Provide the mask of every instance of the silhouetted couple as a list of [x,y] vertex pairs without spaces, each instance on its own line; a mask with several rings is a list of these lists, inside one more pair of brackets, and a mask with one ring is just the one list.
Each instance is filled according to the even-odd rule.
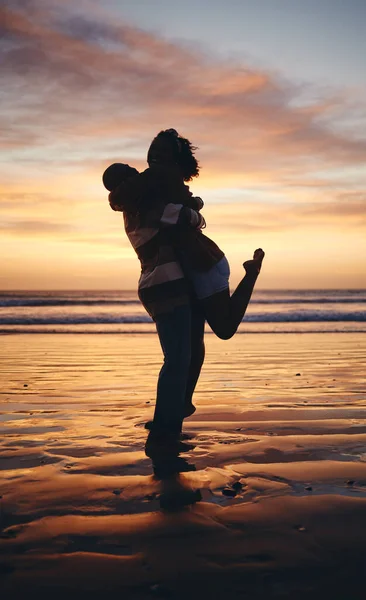
[[230,297],[229,284],[230,267],[227,260],[220,248],[201,232],[206,224],[201,212],[203,205],[201,198],[194,197],[185,183],[199,174],[199,166],[194,155],[195,147],[172,128],[159,133],[151,143],[147,158],[149,167],[141,174],[128,165],[117,163],[110,166],[103,174],[104,185],[110,191],[109,202],[113,210],[123,212],[125,231],[141,263],[141,274],[138,285],[139,299],[154,320],[164,356],[164,362],[159,375],[154,417],[150,427],[149,441],[163,446],[177,443],[181,437],[183,419],[195,412],[192,397],[204,360],[204,325],[206,319],[215,334],[222,339],[229,339],[234,335],[246,311],[264,256],[263,249],[257,249],[252,259],[244,262],[245,275],[234,292]]

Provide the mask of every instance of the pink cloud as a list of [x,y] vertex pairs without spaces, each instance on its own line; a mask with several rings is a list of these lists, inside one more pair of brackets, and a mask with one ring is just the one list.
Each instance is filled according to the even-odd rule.
[[232,64],[207,56],[199,49],[187,49],[125,24],[114,21],[106,14],[83,16],[68,3],[55,13],[53,4],[44,2],[41,10],[35,13],[33,3],[26,3],[27,10],[3,9],[3,73],[7,83],[9,107],[2,115],[2,145],[7,146],[32,147],[51,143],[54,139],[79,140],[99,140],[101,148],[109,140],[132,136],[144,146],[161,127],[176,126],[202,147],[202,158],[209,169],[236,173],[244,169],[299,169],[313,171],[319,168],[319,159],[323,166],[360,163],[366,159],[366,143],[350,133],[342,136],[331,124],[339,99],[321,97],[310,106],[297,105],[299,86],[251,66]]
[[[84,230],[83,211],[75,217],[69,207],[78,204],[89,208],[99,192],[103,203],[100,175],[108,163],[122,158],[143,169],[149,140],[162,128],[174,126],[200,147],[198,154],[203,173],[198,183],[210,190],[216,187],[244,189],[248,185],[282,196],[282,201],[256,202],[211,206],[207,197],[208,232],[224,231],[239,235],[244,231],[288,231],[320,224],[325,228],[343,226],[355,229],[365,225],[365,196],[359,192],[353,179],[346,173],[336,180],[332,179],[332,170],[363,164],[366,158],[366,142],[350,126],[346,131],[337,120],[353,114],[345,99],[321,92],[317,101],[305,106],[299,101],[304,87],[252,66],[221,61],[197,48],[186,48],[115,20],[103,12],[79,11],[73,2],[5,2],[2,12],[1,71],[6,104],[0,115],[0,143],[3,148],[13,152],[3,172],[7,180],[16,182],[16,190],[3,195],[5,233],[16,236],[50,236],[75,242],[119,246],[123,237],[120,220],[110,220],[102,227],[97,216]],[[80,197],[75,194],[77,168],[82,181],[98,184],[93,200],[85,193]],[[57,186],[62,178],[69,189],[58,195]],[[34,174],[32,192],[28,183]],[[50,179],[56,189],[48,189]]]

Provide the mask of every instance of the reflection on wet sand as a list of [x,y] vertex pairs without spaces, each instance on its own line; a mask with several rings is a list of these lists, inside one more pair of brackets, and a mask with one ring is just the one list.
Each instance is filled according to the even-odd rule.
[[0,555],[0,589],[5,599],[41,598],[98,599],[107,593],[134,600],[157,597],[184,598],[275,598],[359,600],[364,598],[364,550],[366,538],[366,442],[365,350],[360,335],[250,336],[250,348],[244,350],[243,336],[226,343],[208,337],[207,362],[196,394],[197,413],[186,422],[192,438],[178,448],[162,449],[150,444],[143,424],[152,416],[159,350],[154,336],[5,336],[0,351],[2,369],[0,466],[1,470]]
[[161,509],[168,511],[174,511],[193,504],[201,500],[202,496],[199,489],[195,489],[190,486],[187,481],[181,478],[180,474],[186,472],[196,471],[196,466],[179,455],[194,449],[194,445],[180,442],[163,446],[151,440],[149,435],[145,447],[146,455],[151,458],[153,471],[156,480],[160,482],[159,504]]

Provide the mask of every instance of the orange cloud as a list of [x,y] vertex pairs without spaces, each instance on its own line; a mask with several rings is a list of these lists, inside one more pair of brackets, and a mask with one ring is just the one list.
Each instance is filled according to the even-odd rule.
[[[3,68],[11,103],[4,116],[3,144],[30,147],[52,142],[52,136],[68,140],[94,138],[101,148],[111,140],[131,136],[146,147],[149,139],[162,127],[174,125],[196,140],[204,149],[202,155],[207,165],[231,172],[260,165],[264,170],[270,163],[279,169],[295,162],[300,169],[313,170],[319,168],[319,157],[324,165],[337,165],[365,161],[366,143],[355,136],[339,134],[326,122],[336,111],[339,99],[321,97],[309,107],[299,104],[299,86],[283,80],[269,72],[209,58],[196,48],[189,50],[132,27],[101,14],[98,20],[93,20],[93,15],[85,16],[68,4],[55,13],[50,8],[35,16],[30,10],[13,10],[9,2],[3,10],[3,31],[5,42],[3,53]],[[22,137],[19,132],[19,124],[26,128]]]
[[[286,282],[286,269],[292,269],[293,281],[303,279],[296,267],[301,252],[315,262],[327,239],[327,261],[341,263],[337,253],[355,239],[360,247],[365,219],[365,176],[362,170],[366,157],[366,143],[353,123],[358,108],[343,95],[312,90],[313,103],[304,102],[308,86],[283,80],[280,76],[248,64],[235,64],[204,53],[202,49],[191,44],[189,49],[123,23],[101,9],[96,16],[91,4],[86,11],[76,3],[46,0],[21,2],[5,0],[1,10],[1,72],[5,102],[0,114],[0,145],[7,153],[0,175],[4,182],[0,201],[2,238],[7,287],[19,287],[26,270],[26,282],[41,282],[44,276],[51,287],[69,280],[71,287],[78,287],[81,272],[85,272],[85,280],[96,281],[95,286],[115,287],[114,270],[123,257],[124,287],[134,287],[138,263],[123,233],[121,219],[109,209],[100,177],[108,163],[123,159],[143,170],[149,141],[162,128],[175,127],[200,147],[198,153],[203,173],[191,188],[205,198],[208,231],[236,261],[242,239],[253,245],[267,243],[273,276],[268,285],[277,286],[280,274]],[[354,255],[352,281],[365,269]],[[297,248],[292,261],[286,253],[289,247]],[[27,241],[32,242],[33,263],[28,254]],[[319,282],[326,266],[317,264]],[[312,266],[303,268],[311,282]],[[47,263],[57,261],[56,271]],[[348,272],[345,258],[343,274]]]

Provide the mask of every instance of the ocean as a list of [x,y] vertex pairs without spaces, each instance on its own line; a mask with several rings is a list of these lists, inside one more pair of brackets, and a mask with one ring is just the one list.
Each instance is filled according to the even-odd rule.
[[[149,333],[155,331],[154,324],[140,303],[135,292],[127,291],[55,291],[23,292],[0,292],[0,334],[31,333]],[[242,323],[239,328],[239,333],[326,333],[359,332],[366,333],[366,290],[268,290],[254,292],[249,307]]]

